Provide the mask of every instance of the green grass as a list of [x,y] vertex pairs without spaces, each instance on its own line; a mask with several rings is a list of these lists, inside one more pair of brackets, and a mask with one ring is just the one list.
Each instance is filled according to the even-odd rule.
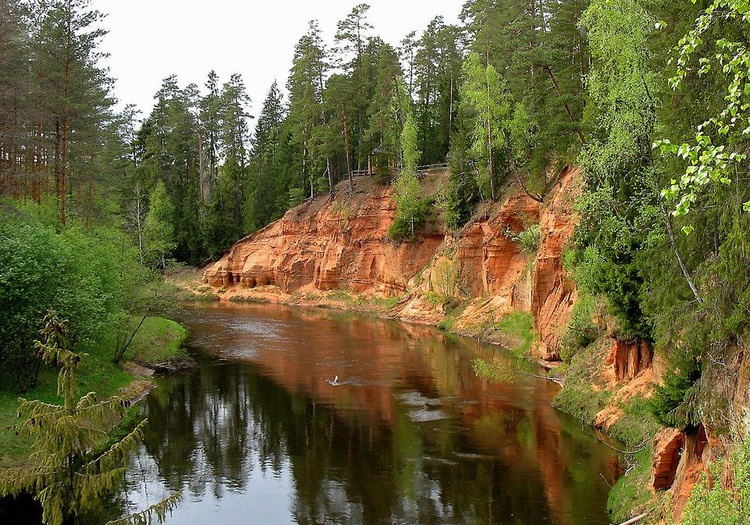
[[[15,464],[22,458],[28,455],[32,442],[29,436],[17,436],[7,428],[20,422],[16,415],[20,397],[28,399],[38,399],[50,403],[58,404],[62,403],[62,398],[57,395],[57,370],[44,366],[40,373],[37,386],[32,390],[22,394],[6,392],[0,392],[0,467]],[[79,391],[80,395],[93,391],[104,397],[112,395],[132,381],[132,377],[111,362],[111,356],[108,352],[88,350],[80,366],[78,378]]]
[[[618,447],[627,452],[624,457],[628,465],[626,473],[609,492],[608,505],[611,520],[616,524],[625,521],[634,514],[654,510],[655,506],[653,496],[648,487],[651,473],[652,440],[659,427],[649,409],[646,400],[639,398],[634,398],[620,405],[624,412],[624,416],[608,429],[607,434],[618,443]],[[600,368],[605,361],[608,346],[600,341],[581,350],[573,356],[568,367],[564,387],[555,399],[554,406],[587,424],[591,424],[598,413],[610,403],[613,394],[602,381]]]
[[492,326],[492,329],[505,337],[509,343],[509,349],[515,356],[522,357],[528,355],[537,337],[534,327],[533,317],[531,313],[517,311],[503,317],[503,318]]
[[438,323],[438,328],[443,331],[450,332],[457,320],[456,315],[448,314],[443,320]]
[[[188,335],[187,330],[177,322],[168,319],[157,317],[148,317],[138,331],[125,354],[124,359],[155,363],[162,362],[175,355],[179,355],[181,347]],[[132,319],[131,324],[131,329],[135,328],[140,319]]]
[[[36,388],[23,394],[8,392],[0,392],[0,467],[17,464],[28,455],[32,442],[28,436],[17,436],[8,428],[20,422],[16,417],[19,397],[37,399],[51,403],[59,404],[63,401],[57,394],[57,370],[50,367],[42,367]],[[81,395],[94,391],[102,398],[117,394],[121,389],[132,382],[133,377],[117,365],[112,363],[114,349],[113,336],[109,334],[101,337],[99,342],[81,345],[75,350],[86,354],[81,363],[78,376],[78,390]],[[181,352],[181,345],[187,336],[187,330],[176,322],[161,318],[147,318],[131,344],[125,358],[157,363]],[[131,321],[134,327],[140,319]]]
[[652,446],[646,446],[634,456],[628,458],[629,466],[625,473],[618,481],[609,493],[607,505],[611,521],[615,523],[623,523],[634,515],[649,511],[654,511],[656,506],[653,496],[648,487],[651,476],[651,466]]
[[612,395],[612,393],[601,385],[597,388],[593,388],[599,378],[599,365],[605,361],[606,349],[603,345],[592,346],[574,356],[568,368],[564,386],[554,402],[554,406],[562,411],[572,415],[577,419],[590,425],[598,413],[605,408]]

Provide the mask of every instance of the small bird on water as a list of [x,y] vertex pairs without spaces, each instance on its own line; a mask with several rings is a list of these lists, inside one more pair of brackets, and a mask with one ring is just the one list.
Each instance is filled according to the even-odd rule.
[[333,386],[338,386],[339,382],[338,381],[338,375],[335,375],[334,379],[332,380],[327,380],[327,382]]

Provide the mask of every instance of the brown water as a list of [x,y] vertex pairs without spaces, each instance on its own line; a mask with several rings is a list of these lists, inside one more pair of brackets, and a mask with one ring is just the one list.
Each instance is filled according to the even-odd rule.
[[[145,445],[130,460],[127,497],[132,512],[176,490],[184,497],[167,524],[392,524],[607,524],[606,494],[616,475],[618,461],[613,452],[581,429],[581,424],[555,411],[550,404],[559,387],[527,374],[539,372],[495,349],[484,347],[471,340],[448,337],[437,330],[315,310],[298,310],[274,306],[211,306],[191,308],[184,319],[191,332],[190,349],[203,364],[198,371],[163,381],[147,398],[144,409],[149,419]],[[490,384],[476,377],[471,366],[475,358],[491,359],[498,354],[501,365],[509,371],[507,383]]]

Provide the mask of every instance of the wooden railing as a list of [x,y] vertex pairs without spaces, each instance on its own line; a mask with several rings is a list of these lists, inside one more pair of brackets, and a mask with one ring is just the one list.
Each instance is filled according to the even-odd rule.
[[[417,173],[418,177],[422,177],[426,175],[432,174],[435,172],[442,171],[449,168],[449,163],[439,163],[437,164],[425,165],[417,167]],[[363,169],[365,170],[353,170],[351,173],[353,178],[365,176],[370,176],[375,174],[374,170]],[[394,175],[400,174],[400,170],[395,170]]]

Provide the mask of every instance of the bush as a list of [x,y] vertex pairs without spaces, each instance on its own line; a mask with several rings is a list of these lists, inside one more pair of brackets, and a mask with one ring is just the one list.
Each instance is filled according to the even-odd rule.
[[731,470],[732,487],[727,488],[719,481],[722,477],[721,473],[725,466],[724,462],[715,465],[712,470],[713,483],[704,476],[702,480],[693,491],[688,501],[681,524],[686,525],[741,525],[750,523],[750,440],[746,440],[737,447],[732,455],[729,463]]
[[700,419],[695,410],[696,402],[694,398],[701,375],[700,365],[693,359],[686,357],[678,357],[673,365],[673,369],[665,374],[663,379],[664,385],[655,387],[654,395],[649,404],[652,413],[661,424],[671,427],[682,428],[698,424]]
[[122,234],[105,229],[89,229],[84,231],[73,226],[61,233],[31,217],[18,213],[9,217],[0,217],[0,311],[4,312],[0,318],[0,389],[27,390],[35,385],[40,365],[32,344],[42,326],[42,320],[50,309],[63,313],[70,327],[69,335],[72,346],[88,342],[97,337],[104,326],[123,315],[127,284],[129,293],[132,287],[133,268],[137,267],[134,251],[122,248],[128,245]]
[[599,336],[599,330],[593,318],[596,313],[597,307],[595,300],[591,295],[582,292],[574,306],[572,311],[570,320],[564,333],[561,339],[561,356],[564,361],[569,363],[572,357],[581,349],[586,347],[595,341]]
[[305,191],[301,188],[291,188],[289,192],[288,205],[290,209],[297,206],[305,201]]
[[527,228],[515,235],[511,233],[505,235],[512,241],[519,244],[522,252],[529,254],[535,254],[539,249],[541,238],[541,232],[539,224],[534,224],[527,227]]
[[[418,200],[409,206],[408,211],[400,212],[398,211],[389,230],[388,237],[393,240],[399,242],[415,239],[418,232],[431,220],[434,206],[434,200],[430,198],[423,198]],[[403,209],[399,203],[399,210]]]

